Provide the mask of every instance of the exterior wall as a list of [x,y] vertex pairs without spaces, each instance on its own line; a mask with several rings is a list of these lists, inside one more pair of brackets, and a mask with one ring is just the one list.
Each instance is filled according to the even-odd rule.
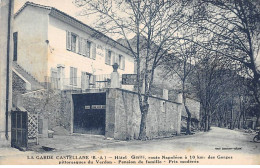
[[[141,115],[139,107],[138,96],[136,93],[130,91],[119,89],[107,89],[106,104],[106,137],[111,137],[116,139],[125,140],[137,139],[139,134]],[[52,129],[59,125],[71,132],[73,121],[73,109],[72,92],[68,91],[56,92],[46,92],[46,90],[33,91],[35,92],[26,93],[22,95],[22,105],[29,113],[38,113],[40,118],[48,121],[48,129]],[[152,139],[160,137],[169,137],[180,133],[181,121],[181,104],[154,97],[149,97],[149,103],[150,105],[147,120],[147,135],[148,139]]]
[[37,7],[27,6],[15,17],[14,26],[14,32],[18,32],[18,40],[17,59],[17,63],[33,76],[40,82],[44,82],[44,76],[46,76],[47,68],[47,55],[48,47],[46,42],[47,38],[48,24],[48,14],[47,16],[48,11]]
[[[138,96],[136,93],[120,89],[110,89],[107,91],[106,120],[106,136],[115,138],[116,139],[124,140],[137,139],[139,134],[140,125],[141,117],[141,113],[139,107]],[[151,139],[161,137],[167,137],[175,135],[180,133],[181,115],[181,104],[172,102],[162,99],[154,97],[149,97],[149,110],[147,118],[147,135],[148,139]]]
[[[3,146],[10,146],[10,141],[7,141],[6,140],[5,134],[6,126],[6,113],[5,115],[6,109],[6,98],[7,80],[6,76],[7,72],[7,49],[8,23],[8,10],[9,0],[1,0],[0,3],[0,55],[0,147]],[[9,65],[9,106],[9,113],[8,117],[9,119],[8,123],[8,128],[9,140],[10,140],[10,113],[12,102],[12,74],[11,70],[12,50],[13,52],[12,46],[13,42],[12,41],[12,24],[13,20],[11,18],[10,43],[10,47],[9,54],[10,58]],[[13,9],[12,7],[11,14],[13,14]]]
[[67,92],[59,92],[61,91],[55,92],[48,92],[45,90],[38,90],[40,91],[36,91],[28,93],[22,95],[22,104],[25,109],[30,113],[37,113],[41,119],[42,118],[49,121],[48,122],[48,129],[52,129],[57,126],[61,126],[70,131],[71,127],[71,102],[72,104],[71,97],[71,93]]
[[13,97],[12,101],[14,105],[17,101],[17,99],[20,94],[24,94],[27,91],[26,86],[26,82],[21,78],[14,72],[12,74],[12,88],[13,94],[12,99]]
[[[49,50],[48,59],[48,76],[51,76],[51,68],[56,68],[59,63],[65,66],[64,73],[65,81],[63,82],[68,83],[66,80],[68,81],[70,77],[70,67],[74,67],[77,68],[77,77],[80,78],[82,71],[90,73],[95,75],[106,74],[110,74],[113,70],[112,65],[105,65],[105,55],[106,49],[110,49],[116,53],[125,56],[125,70],[118,69],[119,74],[125,73],[129,74],[134,73],[134,59],[123,52],[119,50],[112,47],[104,42],[90,36],[85,32],[79,29],[52,16],[49,16],[48,37],[50,46],[53,50],[51,53]],[[96,49],[96,59],[94,60],[90,58],[83,56],[73,52],[66,49],[66,31],[72,32],[85,39],[87,39],[95,43],[97,48]],[[80,82],[77,83],[80,85]]]

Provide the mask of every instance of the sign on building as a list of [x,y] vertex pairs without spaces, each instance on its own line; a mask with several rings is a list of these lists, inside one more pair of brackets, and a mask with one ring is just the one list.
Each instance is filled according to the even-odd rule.
[[125,85],[135,85],[137,82],[137,74],[122,74],[122,84]]

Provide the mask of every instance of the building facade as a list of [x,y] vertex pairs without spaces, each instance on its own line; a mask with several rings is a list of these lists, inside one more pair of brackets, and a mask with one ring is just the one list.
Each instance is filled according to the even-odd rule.
[[70,16],[55,8],[27,2],[15,15],[14,28],[14,44],[15,48],[14,53],[14,61],[22,68],[32,76],[40,83],[48,86],[49,87],[55,87],[59,89],[87,89],[93,87],[104,87],[109,85],[109,75],[113,70],[112,65],[115,63],[119,64],[118,74],[129,74],[134,73],[134,59],[130,54],[129,50],[119,43]]

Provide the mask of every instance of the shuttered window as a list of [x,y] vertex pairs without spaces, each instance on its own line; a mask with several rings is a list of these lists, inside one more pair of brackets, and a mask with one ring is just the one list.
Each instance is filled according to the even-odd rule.
[[105,64],[110,65],[111,65],[111,61],[112,51],[107,49],[106,52],[105,60]]
[[66,46],[67,50],[69,50],[79,54],[95,60],[96,58],[96,44],[83,38],[84,37],[80,37],[72,32],[66,31]]
[[114,65],[115,61],[115,54],[112,50],[111,52],[111,56],[112,60],[111,65]]
[[121,55],[119,55],[119,68],[123,70],[125,70],[125,57]]
[[76,86],[77,84],[77,68],[71,67],[70,68],[70,85],[72,85]]
[[90,53],[91,49],[91,42],[87,41],[86,50],[86,55],[89,59],[91,56],[91,51]]
[[71,51],[76,52],[77,52],[78,40],[78,36],[74,34],[71,34]]
[[95,61],[96,57],[96,44],[92,42],[92,59],[94,59]]

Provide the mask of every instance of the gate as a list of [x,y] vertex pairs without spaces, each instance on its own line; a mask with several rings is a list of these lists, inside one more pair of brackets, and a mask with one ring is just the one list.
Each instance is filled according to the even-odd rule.
[[19,111],[12,111],[11,116],[11,147],[13,147],[17,148],[21,150],[26,150],[26,149],[28,145],[28,114],[27,112]]
[[92,134],[105,135],[105,127],[106,109],[105,111],[106,105],[106,94],[104,93],[88,93],[86,94],[74,94],[73,96],[74,110],[74,119],[73,132],[75,133]]
[[38,114],[31,114],[27,112],[21,111],[12,111],[11,116],[11,147],[17,148],[21,150],[26,150],[28,146],[28,144],[31,144],[29,140],[35,140],[36,144],[38,144]]

